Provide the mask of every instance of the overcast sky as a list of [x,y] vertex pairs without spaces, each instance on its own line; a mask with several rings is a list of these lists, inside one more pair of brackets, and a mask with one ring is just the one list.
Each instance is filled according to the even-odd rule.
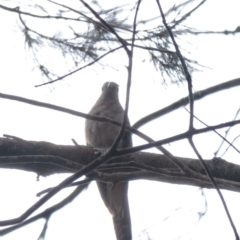
[[[208,209],[206,216],[198,223],[198,211],[203,211],[205,203],[200,191],[196,188],[149,181],[135,181],[130,183],[129,197],[132,219],[134,239],[147,239],[146,231],[154,239],[182,239],[186,240],[215,239],[235,239],[222,205],[215,190],[204,190],[207,199]],[[111,64],[112,68],[103,68],[97,65],[86,69],[50,87],[35,88],[34,85],[42,83],[42,79],[38,72],[33,70],[30,56],[24,47],[23,37],[16,24],[17,17],[0,9],[1,28],[0,61],[1,69],[0,92],[20,96],[65,107],[87,113],[100,95],[102,84],[106,81],[114,81],[120,85],[120,102],[124,105],[127,74],[126,67],[127,59],[116,54],[105,58],[103,62]],[[36,107],[18,102],[1,99],[1,123],[0,134],[7,134],[16,136],[27,140],[46,141],[58,144],[72,145],[72,137],[80,144],[85,145],[84,130],[84,119],[46,109]],[[71,204],[53,216],[50,221],[46,239],[90,239],[114,239],[114,232],[111,217],[100,199],[95,183],[92,183],[88,190],[83,193]],[[184,36],[181,41],[194,58],[207,67],[193,74],[193,89],[197,91],[239,77],[240,36],[200,35],[196,37]],[[187,84],[163,86],[160,74],[154,71],[150,64],[141,61],[142,51],[136,50],[135,53],[129,117],[132,124],[142,117],[154,111],[162,108],[187,95]],[[36,201],[36,193],[44,189],[55,185],[65,178],[68,174],[51,176],[36,182],[36,174],[19,171],[0,170],[1,191],[0,210],[0,220],[4,220],[17,217]],[[234,30],[239,24],[240,17],[239,13],[240,3],[236,0],[228,1],[208,1],[193,16],[187,23],[192,27],[202,30]],[[239,87],[228,91],[224,91],[205,98],[195,104],[195,114],[209,125],[225,122],[233,119],[239,107]],[[157,140],[187,131],[189,116],[185,109],[180,109],[150,123],[139,130]],[[210,159],[221,143],[221,139],[213,133],[193,137],[197,147],[204,159]],[[27,240],[37,239],[44,221],[39,221],[2,238],[10,240],[20,238]],[[222,191],[236,226],[240,233],[240,193]],[[184,140],[165,147],[174,155],[185,157],[196,157],[187,142]],[[41,211],[69,194],[71,190],[64,190],[37,211]],[[228,161],[238,163],[239,155],[231,148],[223,158]],[[229,135],[230,140],[239,134],[239,126],[233,128]],[[49,59],[61,68],[63,64],[49,55]],[[145,142],[134,137],[134,146]],[[195,127],[203,127],[197,121]],[[157,152],[153,148],[147,152]],[[228,146],[224,145],[222,152]],[[219,132],[224,133],[225,128]],[[237,147],[239,142],[234,142]]]

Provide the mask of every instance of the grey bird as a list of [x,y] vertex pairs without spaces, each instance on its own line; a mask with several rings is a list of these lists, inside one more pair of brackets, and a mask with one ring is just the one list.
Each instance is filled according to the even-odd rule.
[[[123,182],[119,183],[114,186],[109,183],[97,182],[98,187],[102,198],[105,204],[112,216],[117,240],[132,240],[131,227],[131,222],[128,199],[128,182]],[[123,121],[124,111],[119,101],[118,96],[118,85],[113,82],[107,82],[103,84],[102,90],[102,94],[97,101],[88,114],[105,117],[121,122]],[[87,145],[95,147],[104,148],[108,148],[111,146],[119,132],[120,128],[116,126],[109,124],[90,120],[86,120],[85,125],[85,134]],[[120,148],[132,147],[132,141],[131,134],[126,131],[118,146],[118,150]],[[128,119],[127,124],[130,125]]]

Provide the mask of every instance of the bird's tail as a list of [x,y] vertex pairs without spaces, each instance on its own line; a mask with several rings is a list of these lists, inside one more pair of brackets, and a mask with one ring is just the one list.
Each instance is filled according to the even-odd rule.
[[131,225],[131,220],[129,211],[129,207],[128,209],[125,209],[125,212],[122,217],[117,215],[115,216],[113,216],[113,221],[116,235],[117,239],[118,240],[132,240]]
[[128,197],[128,183],[126,182],[122,182],[118,184],[116,184],[112,189],[112,185],[106,184],[108,183],[97,182],[97,184],[103,200],[105,204],[112,216],[117,240],[130,240],[132,239],[131,228],[131,220],[129,208]]

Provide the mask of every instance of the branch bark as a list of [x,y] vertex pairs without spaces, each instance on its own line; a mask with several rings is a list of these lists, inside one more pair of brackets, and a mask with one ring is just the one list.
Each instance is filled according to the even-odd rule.
[[[96,155],[91,147],[85,146],[77,146],[57,145],[47,142],[28,141],[4,138],[0,138],[0,168],[16,169],[21,170],[34,172],[39,175],[45,176],[57,173],[73,173],[96,159]],[[98,181],[111,182],[114,184],[118,182],[144,179],[171,183],[176,184],[182,184],[208,188],[213,188],[212,184],[207,178],[204,170],[199,160],[195,159],[175,157],[195,172],[206,178],[198,178],[190,173],[184,173],[164,155],[144,152],[139,152],[115,158],[90,174],[91,177]],[[204,160],[220,188],[232,191],[240,192],[240,166],[226,161],[222,159],[217,158],[210,160]]]

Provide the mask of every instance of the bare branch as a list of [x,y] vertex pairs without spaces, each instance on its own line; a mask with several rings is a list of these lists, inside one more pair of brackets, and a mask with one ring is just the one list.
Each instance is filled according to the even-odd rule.
[[36,215],[21,223],[17,225],[6,228],[2,230],[0,230],[0,236],[3,236],[10,233],[15,230],[25,226],[34,222],[42,218],[49,219],[51,219],[50,218],[52,214],[66,206],[68,204],[72,202],[80,193],[88,187],[88,184],[80,186],[79,186],[67,197],[60,202],[51,207]]
[[89,4],[88,5],[85,1],[81,0],[80,0],[86,8],[90,10],[93,14],[103,25],[104,26],[114,35],[116,36],[116,37],[122,45],[128,56],[130,53],[130,52],[128,48],[127,47],[126,41],[117,34],[117,33],[112,26],[108,24],[105,20],[101,18],[99,14],[97,14],[97,12],[92,9]]
[[226,203],[224,198],[221,192],[217,183],[209,170],[202,157],[198,151],[192,139],[192,137],[190,137],[189,140],[189,142],[193,149],[196,154],[200,160],[202,165],[203,165],[204,169],[206,173],[210,179],[218,194],[220,198],[227,216],[232,228],[235,235],[236,240],[239,240],[239,236],[237,230],[233,221]]
[[193,125],[194,105],[194,101],[192,89],[192,79],[184,59],[176,42],[175,38],[172,32],[170,27],[167,24],[162,8],[159,0],[156,0],[158,6],[162,19],[163,23],[169,34],[173,43],[177,55],[181,63],[186,79],[188,83],[189,100],[190,106],[190,113],[189,128],[191,131],[194,127]]
[[[227,142],[229,145],[229,147],[231,147],[237,151],[239,154],[240,152],[232,143],[230,143],[226,138],[226,134],[225,137],[220,134],[215,130],[213,130],[217,135],[223,139],[223,142]],[[194,118],[198,120],[200,122],[207,127],[209,126],[197,117],[194,115]],[[185,108],[186,111],[189,112],[188,109]],[[216,157],[216,154],[213,155]],[[235,117],[234,120],[236,119]]]
[[113,52],[122,48],[122,46],[115,48],[107,52],[93,61],[73,71],[72,71],[69,73],[62,76],[57,79],[50,81],[49,82],[37,85],[34,86],[37,87],[38,87],[53,83],[63,79],[77,72],[94,64],[109,54]]
[[[171,112],[181,107],[182,107],[186,106],[189,102],[189,97],[185,97],[168,106],[155,112],[148,115],[139,120],[134,124],[133,123],[133,128],[137,129],[144,125],[145,124],[155,119]],[[199,100],[211,94],[221,91],[229,89],[235,87],[240,86],[240,77],[236,79],[230,80],[225,82],[206,89],[197,92],[193,94],[194,100],[194,101]]]
[[[232,128],[228,128],[225,132],[225,136],[219,147],[215,153],[214,154],[215,158],[216,157],[222,146],[225,141],[228,134],[231,129]],[[239,108],[235,115],[234,119],[232,120],[236,120],[236,119],[240,112],[240,108]],[[231,145],[229,142],[228,143]]]
[[33,17],[43,19],[61,19],[66,20],[79,21],[79,19],[77,18],[72,18],[60,16],[56,16],[46,15],[47,16],[33,14],[29,12],[20,11],[20,8],[18,7],[12,8],[2,5],[0,5],[0,9],[1,8],[8,11],[13,12],[24,15]]

